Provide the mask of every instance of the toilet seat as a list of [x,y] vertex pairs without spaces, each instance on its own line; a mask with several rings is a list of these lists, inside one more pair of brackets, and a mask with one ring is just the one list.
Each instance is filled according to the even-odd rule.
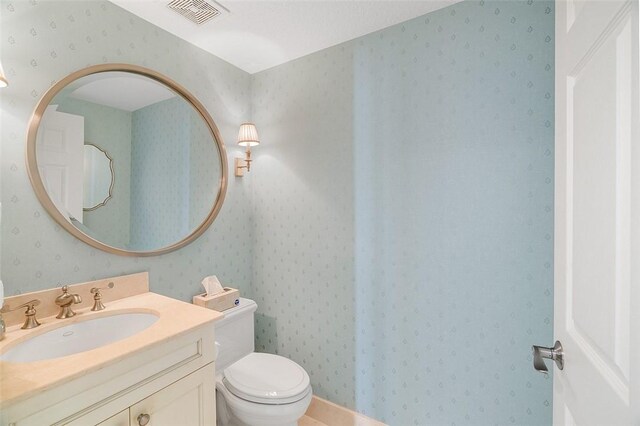
[[223,384],[234,395],[244,400],[261,404],[274,405],[293,403],[302,399],[310,392],[310,379],[305,370],[296,363],[282,356],[262,353],[251,353],[236,362],[224,370]]

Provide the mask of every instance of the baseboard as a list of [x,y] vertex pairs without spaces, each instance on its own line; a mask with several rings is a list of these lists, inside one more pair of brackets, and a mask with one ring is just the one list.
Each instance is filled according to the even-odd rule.
[[311,403],[306,413],[307,416],[324,424],[334,426],[386,426],[385,424],[361,414],[313,395]]

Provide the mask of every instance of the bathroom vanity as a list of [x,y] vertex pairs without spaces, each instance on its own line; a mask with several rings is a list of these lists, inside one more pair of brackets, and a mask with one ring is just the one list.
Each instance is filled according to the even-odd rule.
[[[35,425],[181,425],[215,425],[215,412],[214,323],[222,314],[149,292],[147,277],[146,273],[71,286],[70,291],[82,295],[83,301],[72,318],[58,319],[47,313],[56,289],[20,296],[15,298],[39,297],[42,301],[39,309],[46,315],[39,319],[41,326],[27,330],[20,329],[21,321],[12,313],[6,337],[0,344],[0,424],[20,426]],[[113,292],[104,292],[103,299],[107,309],[91,312],[90,288],[106,284],[107,280],[115,282]],[[130,335],[110,342],[100,340],[100,334],[117,333],[114,328]],[[123,319],[141,330],[127,331]],[[90,350],[82,346],[82,340],[91,340],[88,347],[101,345]],[[120,297],[124,288],[135,293]],[[45,346],[50,334],[52,347]],[[74,342],[74,334],[85,337]],[[147,323],[137,325],[138,317]],[[127,281],[135,281],[134,285],[123,285]],[[23,303],[20,299],[8,303]],[[55,345],[70,345],[66,349]]]

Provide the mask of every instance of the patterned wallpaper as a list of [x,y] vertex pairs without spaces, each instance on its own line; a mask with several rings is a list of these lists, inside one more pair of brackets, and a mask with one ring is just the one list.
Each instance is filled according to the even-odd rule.
[[261,350],[283,354],[302,364],[310,374],[315,393],[393,425],[464,424],[551,424],[552,380],[532,370],[530,349],[534,342],[552,342],[554,9],[552,1],[478,1],[464,2],[254,75],[253,84],[253,119],[258,125],[263,143],[254,151],[254,242],[253,289],[258,304],[257,345]]
[[59,111],[84,116],[85,141],[98,146],[104,150],[112,157],[115,177],[114,182],[113,195],[106,205],[92,211],[84,211],[83,218],[83,225],[90,229],[96,237],[107,244],[124,247],[129,243],[131,162],[131,113],[126,111],[68,97],[60,100],[56,97],[54,101],[59,103]]
[[[252,77],[106,2],[45,2],[0,0],[0,56],[12,85],[0,93],[2,109],[2,278],[9,294],[134,271],[151,270],[152,290],[188,301],[203,276],[213,273],[257,300],[257,349],[288,355],[308,369],[315,393],[393,425],[460,424],[551,424],[551,380],[531,370],[530,344],[552,340],[553,130],[553,3],[542,1],[468,1],[262,72]],[[244,179],[232,179],[222,213],[205,235],[181,251],[158,257],[133,259],[109,255],[76,241],[50,219],[35,198],[23,166],[27,122],[37,100],[50,84],[75,69],[101,62],[131,62],[154,68],[183,84],[206,104],[227,143],[230,158],[241,152],[233,143],[239,122],[251,116],[258,126],[263,143],[254,152],[255,166]]]
[[[192,111],[189,115],[190,123],[190,150],[189,173],[189,186],[190,191],[189,198],[189,228],[193,229],[200,224],[209,213],[211,204],[216,198],[221,174],[218,150],[210,148],[212,142],[209,129],[200,116]],[[237,140],[232,137],[229,141],[233,143]],[[231,159],[229,166],[233,163]]]
[[227,63],[191,45],[106,1],[46,1],[0,0],[0,57],[11,86],[0,92],[2,119],[1,137],[2,211],[2,278],[7,295],[138,271],[150,270],[151,290],[186,301],[199,291],[201,278],[214,273],[226,284],[237,286],[249,297],[252,274],[252,213],[250,207],[250,179],[230,181],[225,203],[217,219],[205,234],[184,249],[159,257],[133,258],[111,255],[85,245],[58,226],[41,207],[32,190],[24,165],[24,148],[28,121],[38,99],[56,81],[73,71],[94,64],[109,62],[126,62],[153,68],[182,84],[204,104],[214,119],[227,145],[228,158],[242,154],[234,143],[239,124],[250,117],[250,76]]
[[133,112],[132,136],[131,235],[130,247],[136,250],[147,250],[168,245],[180,240],[204,221],[217,197],[219,181],[221,172],[216,147],[212,141],[208,129],[196,110],[178,96],[140,109]]
[[189,112],[185,107],[181,98],[174,98],[153,104],[133,112],[132,117],[132,142],[131,235],[130,248],[142,251],[165,246],[177,241],[189,233],[188,209],[189,201],[189,192],[183,190],[189,183]]

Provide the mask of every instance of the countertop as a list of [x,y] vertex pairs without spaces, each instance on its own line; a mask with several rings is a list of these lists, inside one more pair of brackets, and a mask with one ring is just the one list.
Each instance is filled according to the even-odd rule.
[[146,312],[158,315],[158,320],[150,327],[134,335],[99,348],[59,358],[25,363],[0,362],[0,407],[5,407],[10,404],[17,402],[62,383],[113,364],[132,354],[168,340],[223,317],[221,313],[150,292],[144,293],[109,302],[105,310],[93,313],[88,307],[76,311],[77,315],[67,319],[58,319],[53,316],[39,319],[41,326],[28,330],[22,330],[19,325],[8,327],[5,339],[0,342],[0,353],[3,353],[15,345],[29,338],[66,325],[91,319],[117,314],[137,312]]

